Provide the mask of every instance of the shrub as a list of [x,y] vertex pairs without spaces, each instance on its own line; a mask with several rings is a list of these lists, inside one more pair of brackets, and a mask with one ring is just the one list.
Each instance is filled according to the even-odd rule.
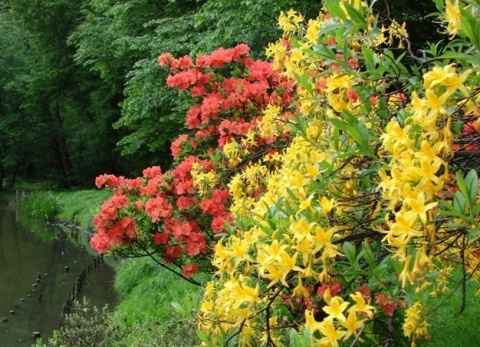
[[85,297],[82,302],[74,301],[72,309],[72,313],[66,314],[63,319],[63,323],[61,327],[53,332],[53,336],[49,339],[47,343],[43,343],[41,340],[37,341],[36,347],[89,347],[93,346],[104,347],[111,347],[116,341],[121,340],[123,336],[127,332],[121,332],[118,326],[112,323],[111,315],[106,305],[102,310],[95,307],[91,310]]

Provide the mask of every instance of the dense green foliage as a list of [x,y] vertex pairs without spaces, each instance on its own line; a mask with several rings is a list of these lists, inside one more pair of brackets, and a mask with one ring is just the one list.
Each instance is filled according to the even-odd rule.
[[220,46],[228,47],[242,41],[252,46],[254,55],[261,56],[267,43],[279,36],[276,20],[280,11],[293,7],[312,15],[317,12],[321,4],[303,0],[275,1],[218,0],[202,1],[131,0],[115,1],[83,0],[1,0],[0,8],[0,187],[14,182],[17,175],[24,177],[47,178],[64,186],[91,185],[95,176],[105,172],[128,175],[137,174],[146,166],[157,164],[168,167],[171,161],[169,143],[183,130],[184,96],[165,86],[166,72],[157,66],[156,58],[161,52],[168,51],[180,55],[210,51]]
[[[322,1],[290,0],[286,1],[212,0],[195,1],[189,0],[124,0],[120,1],[102,0],[0,0],[0,188],[13,183],[17,176],[26,177],[47,178],[63,186],[91,185],[95,176],[105,172],[126,175],[139,174],[144,167],[157,164],[167,169],[171,161],[169,144],[183,129],[183,121],[186,110],[184,95],[165,86],[166,71],[158,67],[156,59],[160,53],[168,51],[177,56],[209,52],[219,47],[231,47],[240,42],[250,45],[254,57],[263,57],[266,45],[278,37],[277,17],[280,11],[295,8],[308,18],[317,15]],[[390,4],[378,3],[384,12],[413,24],[418,30],[412,42],[421,44],[430,38],[424,34],[437,32],[427,28],[433,24],[422,16],[432,11],[433,2],[426,4],[405,0]]]

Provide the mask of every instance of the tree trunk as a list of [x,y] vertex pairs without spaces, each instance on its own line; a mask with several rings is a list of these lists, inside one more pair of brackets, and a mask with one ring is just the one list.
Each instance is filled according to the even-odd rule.
[[57,102],[57,106],[55,110],[52,115],[55,126],[55,133],[57,145],[58,152],[60,156],[60,161],[62,169],[64,173],[65,179],[65,185],[70,186],[75,183],[75,179],[73,173],[73,169],[67,147],[66,142],[65,134],[64,133],[63,122],[60,111],[60,107]]
[[0,165],[0,191],[3,190],[4,173],[4,170],[3,165]]

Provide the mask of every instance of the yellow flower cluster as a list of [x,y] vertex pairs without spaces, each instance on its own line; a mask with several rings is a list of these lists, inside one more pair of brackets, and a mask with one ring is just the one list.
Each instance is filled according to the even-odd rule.
[[[311,345],[327,346],[338,347],[341,340],[346,340],[353,336],[357,336],[359,330],[367,323],[369,319],[373,318],[375,308],[367,303],[361,293],[357,292],[350,295],[353,300],[354,304],[347,309],[349,302],[345,302],[341,297],[337,296],[331,297],[328,289],[323,296],[327,305],[322,310],[329,315],[321,322],[317,322],[313,316],[312,311],[308,310],[305,313],[305,320],[306,318],[305,328],[310,328],[312,333],[319,332],[324,336],[316,342],[312,337]],[[345,316],[344,312],[348,313]]]
[[[361,100],[355,93],[355,59],[350,60],[349,73],[342,72],[339,66],[334,71],[321,75],[332,64],[323,58],[302,52],[304,48],[311,47],[324,21],[331,21],[322,13],[317,21],[310,21],[305,30],[300,28],[300,20],[291,12],[281,16],[280,22],[287,36],[297,32],[305,33],[298,47],[287,48],[281,42],[270,46],[269,51],[286,75],[294,79],[299,75],[311,76],[306,84],[297,83],[297,92],[301,121],[295,125],[297,130],[288,148],[273,159],[281,164],[269,169],[273,157],[268,157],[264,162],[250,165],[234,176],[229,185],[232,201],[231,210],[239,227],[238,233],[217,244],[213,264],[217,269],[217,280],[210,283],[201,309],[200,328],[210,336],[219,336],[225,331],[241,330],[241,344],[246,346],[271,339],[281,346],[280,333],[273,329],[267,329],[265,324],[284,320],[281,311],[271,309],[266,320],[264,308],[282,306],[282,292],[291,292],[295,298],[308,298],[312,295],[305,287],[305,283],[329,283],[335,275],[335,260],[344,255],[336,240],[351,234],[351,225],[358,223],[351,217],[357,201],[368,201],[367,197],[362,197],[354,177],[359,174],[361,164],[353,158],[347,162],[338,154],[350,149],[353,143],[350,138],[335,144],[332,140],[335,129],[329,121],[343,111],[358,114]],[[313,346],[328,340],[333,343],[336,337],[346,339],[355,336],[366,320],[372,318],[374,310],[359,292],[350,296],[353,305],[339,297],[325,296],[327,318],[321,322],[315,322],[310,311],[306,312],[307,322],[300,329],[309,326],[321,336],[312,338]],[[279,134],[281,124],[274,124],[281,110],[269,105],[259,126],[262,136]],[[265,183],[267,188],[258,199],[253,199],[252,194]],[[230,158],[236,158],[234,143],[231,150],[226,146]],[[355,1],[354,5],[366,7],[364,2]],[[372,216],[381,212],[377,209],[371,209]],[[260,292],[254,282],[260,285]],[[251,278],[259,278],[257,283]]]
[[425,307],[420,303],[416,301],[413,305],[406,310],[406,317],[403,325],[404,335],[413,339],[412,347],[415,347],[415,339],[424,336],[428,333],[428,329],[429,325],[426,319],[425,315],[423,311]]
[[[389,202],[388,209],[397,211],[387,221],[388,226],[385,239],[394,249],[395,255],[400,261],[406,263],[400,276],[403,286],[417,282],[418,275],[432,267],[431,259],[427,254],[427,246],[433,247],[436,240],[435,228],[432,212],[438,203],[434,201],[439,192],[449,180],[449,168],[445,159],[451,154],[453,135],[451,131],[451,116],[460,100],[468,96],[470,91],[463,83],[472,71],[468,70],[459,75],[452,64],[442,67],[435,67],[424,75],[424,97],[419,97],[416,92],[412,92],[412,101],[409,107],[410,117],[401,125],[398,120],[392,120],[386,128],[386,132],[382,136],[383,146],[390,161],[387,169],[382,169],[379,173],[381,181],[379,185],[384,199]],[[417,245],[416,252],[408,254],[407,250],[412,243]]]
[[219,179],[216,171],[212,170],[205,172],[202,166],[198,163],[193,163],[191,173],[195,189],[199,192],[202,197],[206,197],[214,188],[218,186],[219,182]]
[[224,145],[223,152],[228,162],[229,167],[236,167],[249,153],[248,149],[243,147],[241,144],[234,139],[231,139]]
[[240,172],[234,175],[234,177],[229,182],[228,186],[232,200],[232,203],[230,207],[230,211],[235,218],[240,218],[248,214],[253,205],[256,196],[260,195],[265,186],[265,182],[269,180],[269,171],[266,165],[264,165],[260,162],[254,163],[256,164],[251,163]]
[[280,28],[286,35],[296,33],[300,26],[303,21],[303,16],[302,16],[292,9],[286,13],[282,11],[280,14],[278,23]]
[[[359,0],[326,1],[340,16],[333,16],[324,11],[304,25],[303,18],[294,11],[280,14],[279,24],[285,36],[267,49],[267,53],[286,76],[296,81],[296,98],[291,111],[297,113],[287,128],[282,119],[282,110],[272,105],[268,106],[258,124],[259,135],[265,138],[289,133],[292,139],[288,147],[247,165],[233,176],[228,185],[232,199],[231,210],[237,230],[216,245],[212,263],[216,269],[215,278],[208,284],[200,316],[200,327],[212,340],[214,345],[230,334],[238,334],[239,346],[275,345],[284,346],[285,340],[279,327],[295,324],[298,331],[311,331],[311,346],[337,346],[344,341],[356,339],[376,314],[374,307],[358,289],[362,283],[375,282],[377,275],[369,275],[372,268],[383,266],[396,273],[386,280],[375,283],[381,291],[388,282],[396,292],[402,288],[412,294],[431,289],[430,277],[437,281],[430,294],[436,295],[448,288],[447,277],[454,268],[434,258],[434,253],[442,253],[444,257],[455,257],[452,253],[438,251],[438,231],[439,194],[451,180],[448,162],[452,155],[453,132],[452,123],[467,114],[471,119],[479,114],[478,99],[469,83],[472,71],[453,64],[435,66],[418,78],[417,84],[387,93],[393,87],[387,66],[398,64],[383,46],[397,44],[402,47],[408,36],[405,26],[393,20],[389,26],[380,28],[367,3]],[[422,304],[416,301],[406,311],[403,333],[414,341],[427,333],[428,325]],[[231,141],[225,145],[225,152],[231,166],[241,163],[244,154],[239,143]],[[340,282],[350,285],[341,295],[331,295],[327,288],[323,297],[316,297],[311,288]],[[480,265],[478,245],[465,251],[465,257],[472,268]],[[319,322],[315,319],[314,310],[322,310],[327,316]],[[400,75],[397,82],[407,85],[411,81]],[[197,174],[199,182],[214,180]],[[354,18],[353,13],[364,15],[365,21]],[[305,320],[298,324],[299,313],[304,313]],[[294,320],[287,314],[287,310],[296,314]],[[427,275],[438,270],[438,278]],[[480,275],[473,278],[480,282]]]
[[460,9],[459,4],[459,0],[445,0],[445,8],[441,18],[446,26],[445,30],[450,36],[452,38],[457,35],[461,28]]
[[278,136],[289,133],[289,129],[286,124],[285,116],[282,112],[279,106],[269,104],[263,112],[263,116],[261,120],[256,123],[258,127],[260,136],[267,139],[274,136]]

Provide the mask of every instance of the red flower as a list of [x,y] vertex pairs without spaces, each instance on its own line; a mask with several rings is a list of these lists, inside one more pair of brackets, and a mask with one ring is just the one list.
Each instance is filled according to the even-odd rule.
[[181,211],[188,209],[196,205],[197,203],[197,199],[196,197],[180,196],[177,201],[177,208]]
[[91,239],[90,238],[90,243],[91,247],[99,253],[101,254],[104,253],[113,249],[113,246],[110,240],[110,239],[106,233],[100,231],[93,235]]
[[153,166],[143,170],[143,177],[149,179],[159,176],[162,174],[160,166]]
[[170,239],[170,235],[167,233],[157,232],[152,236],[153,244],[156,246],[160,245],[164,245],[168,243]]
[[199,269],[199,268],[198,264],[191,264],[191,263],[183,266],[183,272],[184,276],[188,278],[197,273],[198,273]]
[[170,64],[174,59],[173,55],[171,53],[165,52],[167,53],[162,53],[158,58],[158,62],[160,66],[169,66]]
[[375,300],[378,305],[382,308],[383,312],[386,316],[392,317],[394,313],[397,306],[395,302],[392,297],[384,294],[377,294],[379,295],[375,295]]

